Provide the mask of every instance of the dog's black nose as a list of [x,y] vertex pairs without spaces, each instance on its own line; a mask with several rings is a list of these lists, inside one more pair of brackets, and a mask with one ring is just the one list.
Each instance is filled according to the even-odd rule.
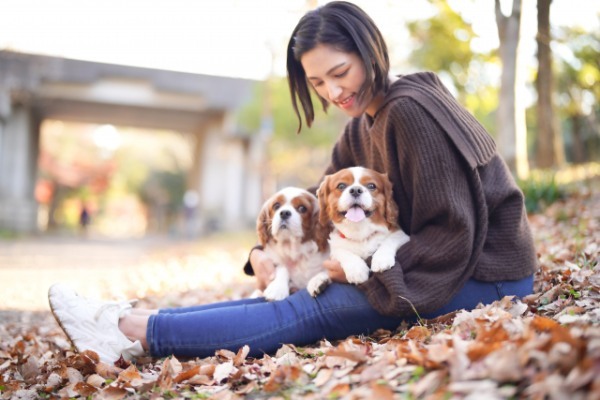
[[353,187],[352,186],[349,190],[349,193],[354,197],[358,197],[363,193],[363,189],[360,187],[355,187],[357,186]]
[[280,215],[281,219],[285,220],[291,217],[291,211],[287,210],[282,210],[280,213]]

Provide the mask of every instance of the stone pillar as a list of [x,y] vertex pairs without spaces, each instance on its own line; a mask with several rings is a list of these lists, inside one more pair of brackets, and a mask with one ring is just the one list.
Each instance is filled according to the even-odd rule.
[[0,120],[0,229],[20,233],[32,233],[37,231],[37,215],[38,205],[34,197],[34,193],[37,175],[37,161],[39,149],[39,134],[40,122],[33,111],[26,106],[15,105],[5,119]]

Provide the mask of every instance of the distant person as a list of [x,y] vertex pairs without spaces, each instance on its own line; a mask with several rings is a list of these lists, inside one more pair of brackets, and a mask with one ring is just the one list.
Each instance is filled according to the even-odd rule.
[[[497,151],[494,141],[481,125],[450,93],[435,74],[426,72],[390,77],[389,57],[384,39],[371,18],[356,5],[341,1],[332,1],[305,14],[291,33],[286,63],[294,110],[310,126],[314,118],[313,94],[322,106],[334,105],[351,118],[334,148],[325,175],[353,166],[362,166],[386,173],[393,184],[393,195],[400,209],[398,223],[411,239],[397,252],[395,267],[372,275],[361,285],[349,285],[339,263],[330,259],[324,263],[334,283],[314,299],[303,289],[280,301],[267,302],[264,298],[249,299],[191,307],[156,310],[135,309],[128,303],[89,301],[61,283],[50,288],[49,299],[54,314],[79,351],[89,349],[101,354],[102,360],[115,361],[121,354],[130,359],[147,352],[154,357],[176,356],[201,357],[213,356],[217,349],[236,350],[248,344],[251,357],[275,352],[284,342],[300,346],[316,343],[319,339],[338,340],[353,335],[369,335],[379,329],[395,330],[402,322],[414,322],[418,316],[430,318],[461,309],[474,309],[479,303],[488,304],[507,296],[523,297],[532,293],[537,259],[524,205],[524,197]],[[252,250],[246,270],[255,274],[264,288],[274,270],[273,264],[259,247]]]
[[88,206],[84,203],[81,208],[80,214],[79,217],[79,225],[81,234],[86,235],[88,234],[88,228],[91,222],[91,217],[90,212]]

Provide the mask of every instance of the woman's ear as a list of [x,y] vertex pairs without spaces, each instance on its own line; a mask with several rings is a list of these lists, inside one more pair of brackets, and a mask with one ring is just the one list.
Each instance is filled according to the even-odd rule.
[[269,205],[265,204],[262,208],[257,219],[256,224],[256,229],[260,244],[264,247],[267,243],[271,235],[269,216]]

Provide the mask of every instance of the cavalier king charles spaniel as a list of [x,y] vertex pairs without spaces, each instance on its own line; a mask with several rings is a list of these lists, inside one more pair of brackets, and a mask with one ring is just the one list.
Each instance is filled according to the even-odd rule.
[[[329,235],[329,247],[331,258],[339,261],[349,283],[358,284],[365,282],[369,277],[370,272],[382,272],[393,267],[396,262],[396,251],[411,239],[398,227],[398,208],[392,196],[392,185],[387,175],[361,167],[350,167],[326,176],[319,188],[317,194],[319,201],[319,226],[326,231],[320,236]],[[319,294],[329,285],[330,279],[326,272],[319,272],[309,283],[307,289],[312,296]],[[371,257],[370,269],[366,260]]]
[[271,258],[275,265],[275,278],[266,288],[263,293],[264,297],[269,301],[280,300],[288,296],[293,291],[305,288],[309,280],[323,270],[323,262],[328,257],[326,236],[317,236],[324,231],[317,229],[319,214],[319,204],[316,196],[303,189],[292,187],[286,187],[273,195],[264,204],[257,219],[257,230],[259,241],[267,255]]

